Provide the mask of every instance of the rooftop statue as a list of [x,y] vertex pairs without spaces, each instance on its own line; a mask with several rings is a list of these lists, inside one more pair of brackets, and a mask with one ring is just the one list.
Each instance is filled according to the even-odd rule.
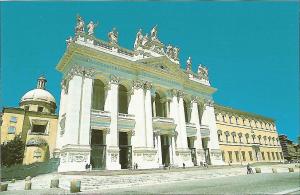
[[174,47],[169,44],[166,48],[166,53],[168,57],[174,60],[178,61],[179,49],[180,48]]
[[179,54],[180,48],[174,47],[173,50],[174,58],[173,59],[177,61],[179,60],[179,56],[178,58]]
[[73,40],[71,36],[66,40],[67,47],[69,47],[69,46]]
[[75,31],[76,33],[80,33],[84,32],[84,22],[81,16],[77,15],[77,20],[76,18],[77,22],[76,24]]
[[134,45],[134,49],[138,48],[138,47],[142,46],[143,39],[142,30],[143,29],[139,29],[138,33],[137,31],[135,42]]
[[173,47],[169,44],[166,48],[166,53],[168,57],[171,57],[173,52]]
[[191,57],[189,57],[186,63],[186,71],[189,72],[192,70],[192,61]]
[[203,79],[208,80],[208,68],[200,64],[198,67],[198,75],[200,79]]
[[94,33],[95,28],[98,26],[98,21],[95,25],[93,21],[89,21],[91,22],[87,25],[88,33],[88,35],[93,35]]
[[143,37],[142,42],[142,46],[146,46],[149,41],[148,34],[147,34]]
[[118,33],[115,27],[114,27],[111,32],[108,33],[109,42],[112,44],[117,45],[118,43]]
[[157,25],[156,25],[152,28],[151,33],[151,41],[154,41],[161,42],[158,40],[157,31],[158,33],[157,29]]

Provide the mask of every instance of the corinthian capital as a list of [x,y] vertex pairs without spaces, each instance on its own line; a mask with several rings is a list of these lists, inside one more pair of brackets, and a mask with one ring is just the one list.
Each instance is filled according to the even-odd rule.
[[184,96],[184,92],[182,90],[178,90],[178,96],[179,98],[183,98]]
[[143,88],[144,84],[143,86],[143,81],[139,80],[134,80],[133,83],[133,88],[138,89],[139,89]]
[[93,78],[96,72],[95,69],[91,68],[88,68],[84,69],[84,76],[89,78]]
[[170,93],[172,96],[177,96],[178,94],[178,90],[174,89],[172,89],[171,88]]
[[110,75],[110,83],[113,84],[119,84],[120,78],[115,75]]
[[150,82],[146,81],[144,85],[145,89],[147,90],[151,90],[152,86],[152,84]]

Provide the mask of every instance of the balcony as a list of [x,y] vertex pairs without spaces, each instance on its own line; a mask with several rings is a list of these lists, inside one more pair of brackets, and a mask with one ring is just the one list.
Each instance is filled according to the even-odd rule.
[[176,125],[173,118],[159,117],[153,117],[153,127],[154,131],[158,132],[160,134],[174,134],[175,132]]
[[135,115],[130,114],[118,113],[118,130],[125,131],[130,131],[134,128],[135,124]]
[[92,109],[91,112],[91,128],[94,129],[104,129],[109,127],[110,125],[111,119],[110,112],[106,111]]
[[200,128],[201,137],[204,138],[209,138],[210,134],[210,131],[208,126],[206,125],[201,125]]
[[187,138],[188,137],[195,137],[197,132],[196,125],[197,124],[191,123],[186,123]]

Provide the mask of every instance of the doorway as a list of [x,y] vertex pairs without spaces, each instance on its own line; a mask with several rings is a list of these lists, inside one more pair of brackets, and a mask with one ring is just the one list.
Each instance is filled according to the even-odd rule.
[[170,164],[170,140],[168,135],[161,135],[161,142],[162,158],[162,164],[165,166],[169,166]]
[[196,149],[194,146],[194,138],[192,137],[187,137],[188,147],[190,149],[191,153],[191,158],[194,165],[195,166],[197,166]]
[[103,131],[99,130],[95,130],[93,129],[91,133],[91,153],[90,160],[92,167],[92,169],[97,170],[101,169],[105,169],[106,153],[106,146],[104,140],[104,135]]
[[121,169],[128,169],[132,167],[132,146],[131,148],[129,137],[127,132],[119,132],[119,150],[120,148],[119,155],[119,162],[121,166]]

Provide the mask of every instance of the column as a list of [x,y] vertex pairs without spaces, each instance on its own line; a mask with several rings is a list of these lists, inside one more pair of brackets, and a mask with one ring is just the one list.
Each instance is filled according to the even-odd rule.
[[[172,101],[170,103],[170,117],[174,119],[174,123],[176,124],[176,129],[174,130],[178,133],[180,131],[180,127],[179,114],[178,105],[177,90],[171,90],[170,92],[172,96]],[[177,147],[181,148],[181,143],[177,138]]]
[[144,86],[142,81],[137,80],[133,82],[133,86],[134,90],[135,101],[133,102],[134,108],[133,113],[134,111],[135,119],[135,123],[136,121],[135,128],[135,135],[137,139],[135,139],[135,146],[140,147],[145,147],[147,138],[146,137],[146,130],[145,111],[145,103]]
[[67,100],[66,117],[64,140],[64,144],[62,145],[73,144],[78,144],[79,130],[80,112],[82,81],[82,77],[78,75],[74,75],[72,79],[69,82],[68,96]]
[[169,105],[169,101],[167,98],[165,102],[165,107],[166,115],[164,116],[169,117],[170,117]]
[[193,99],[192,102],[191,121],[190,119],[191,123],[195,123],[196,125],[197,131],[196,138],[194,144],[195,149],[196,147],[197,157],[197,161],[198,165],[199,165],[201,161],[205,161],[204,155],[204,151],[202,145],[202,140],[200,128],[199,114],[198,105],[197,99]]
[[90,124],[91,106],[92,94],[93,86],[93,82],[92,78],[93,74],[92,72],[85,72],[85,76],[83,80],[82,98],[81,105],[81,109],[80,115],[81,113],[80,128],[80,133],[78,142],[82,145],[90,145]]
[[146,127],[146,147],[150,147],[153,148],[153,131],[152,114],[152,110],[151,93],[151,84],[147,82],[145,85],[145,91],[146,89],[145,98],[145,109]]
[[61,92],[59,112],[58,126],[56,144],[56,149],[61,149],[63,142],[63,136],[65,132],[65,127],[66,113],[66,109],[68,94],[67,95],[68,89],[68,83],[67,79],[63,79],[61,83]]
[[210,134],[208,145],[208,147],[210,151],[210,157],[212,165],[221,165],[225,163],[222,161],[221,152],[218,140],[217,128],[215,118],[214,108],[212,100],[207,100],[206,102],[204,112],[203,110],[202,120],[201,124],[209,126]]
[[151,96],[153,97],[152,105],[153,113],[153,117],[156,117],[156,106],[155,99],[155,95]]
[[157,145],[158,155],[158,159],[159,165],[162,165],[162,155],[161,142],[161,138],[160,134],[157,134]]
[[112,75],[110,79],[109,86],[105,103],[105,110],[109,111],[111,116],[111,120],[110,129],[109,133],[106,136],[107,151],[106,160],[106,169],[111,170],[117,170],[121,168],[119,162],[119,157],[118,136],[118,131],[117,127],[118,115],[118,96],[119,78],[115,76]]
[[181,147],[184,148],[188,148],[187,141],[186,125],[185,120],[185,114],[184,110],[183,95],[184,95],[182,91],[179,91],[178,95],[179,95],[179,105],[178,111],[179,115],[180,127],[178,134],[178,139],[179,139],[181,143]]

